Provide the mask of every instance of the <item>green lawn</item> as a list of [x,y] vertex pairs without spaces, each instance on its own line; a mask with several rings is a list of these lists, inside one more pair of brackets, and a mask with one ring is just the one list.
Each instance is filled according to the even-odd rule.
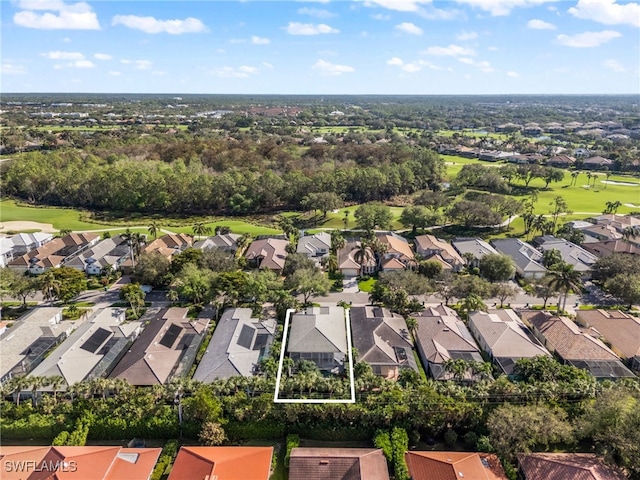
[[109,226],[86,222],[80,219],[80,210],[71,209],[46,207],[36,207],[17,205],[14,200],[7,199],[0,201],[0,221],[29,221],[52,224],[57,229],[70,229],[75,231],[108,228]]
[[376,282],[376,278],[369,278],[368,280],[364,281],[358,281],[358,286],[360,290],[360,291],[364,292],[369,293],[371,292]]

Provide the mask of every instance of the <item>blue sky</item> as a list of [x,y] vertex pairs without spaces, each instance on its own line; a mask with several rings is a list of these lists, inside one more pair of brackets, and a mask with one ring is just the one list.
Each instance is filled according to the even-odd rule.
[[640,3],[615,0],[451,0],[444,2],[426,0],[248,1],[126,1],[1,0],[1,91],[15,92],[335,94],[520,94],[640,93]]

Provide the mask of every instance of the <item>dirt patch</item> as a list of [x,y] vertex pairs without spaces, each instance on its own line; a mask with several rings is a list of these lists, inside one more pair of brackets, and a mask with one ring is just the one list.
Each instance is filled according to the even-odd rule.
[[6,222],[0,222],[0,233],[4,233],[10,231],[18,231],[16,232],[39,230],[46,233],[55,233],[59,231],[54,228],[52,224],[48,224],[44,223],[29,221],[8,221]]

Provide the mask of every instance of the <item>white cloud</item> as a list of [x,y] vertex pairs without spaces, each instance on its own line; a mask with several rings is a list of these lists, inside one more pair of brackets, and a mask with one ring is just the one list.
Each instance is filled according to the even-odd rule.
[[115,15],[112,20],[112,25],[123,25],[130,28],[142,31],[149,34],[166,33],[176,35],[187,33],[199,33],[208,31],[206,27],[199,19],[191,17],[182,20],[178,19],[166,20],[159,20],[151,16],[121,15]]
[[270,39],[257,36],[252,36],[251,38],[251,42],[256,45],[266,45],[270,43]]
[[302,15],[306,15],[322,19],[331,18],[337,15],[325,9],[320,9],[313,7],[306,7],[298,9],[297,13]]
[[69,67],[86,69],[87,68],[94,68],[95,64],[89,60],[78,60],[68,64]]
[[579,48],[590,48],[599,46],[610,41],[615,38],[623,36],[617,31],[606,30],[599,32],[588,32],[572,35],[567,35],[563,34],[556,37],[557,43],[564,46]]
[[285,28],[286,32],[292,35],[308,35],[331,34],[339,33],[339,30],[325,24],[319,24],[315,25],[296,22],[289,22],[288,26]]
[[456,39],[460,41],[467,41],[472,40],[478,38],[478,34],[476,32],[470,31],[472,32],[463,31],[457,35]]
[[[67,4],[61,1],[55,0],[23,0],[18,3],[18,6],[21,10],[14,14],[13,20],[15,24],[28,28],[48,30],[61,29],[92,30],[100,30],[99,22],[96,14],[88,4],[84,2],[80,2],[73,4]],[[45,13],[36,13],[43,11]]]
[[121,74],[121,72],[119,71],[112,71],[114,70],[110,71],[109,70],[108,74],[114,76],[120,76]]
[[120,63],[121,62],[123,64],[131,64],[132,62],[131,60],[125,59],[121,59]]
[[402,32],[413,35],[421,35],[423,34],[423,30],[421,28],[410,22],[404,22],[395,26],[396,29],[401,31]]
[[475,56],[476,54],[473,49],[451,44],[447,47],[435,46],[429,47],[420,53],[427,55],[442,56],[452,56],[456,57],[463,56]]
[[155,70],[157,71],[153,71],[151,74],[155,76],[162,76],[167,75],[168,72],[164,71]]
[[268,69],[272,69],[275,67],[270,63],[266,62],[262,62],[261,65]]
[[140,70],[150,70],[152,67],[152,62],[148,60],[137,60],[133,63],[135,64],[135,69]]
[[219,78],[247,78],[258,73],[259,70],[257,68],[248,66],[243,66],[237,67],[225,66],[213,70],[208,73]]
[[465,4],[478,9],[488,12],[493,16],[504,16],[509,15],[514,8],[522,7],[523,8],[536,6],[546,3],[550,3],[563,0],[454,0],[458,3]]
[[95,53],[94,56],[97,60],[104,60],[102,61],[111,60],[112,58],[112,56],[108,54],[100,53]]
[[575,7],[570,8],[568,12],[578,18],[589,20],[608,25],[617,25],[625,24],[640,27],[640,3],[630,2],[632,3],[619,4],[614,0],[579,0]]
[[2,63],[0,67],[0,73],[3,75],[19,75],[26,74],[27,70],[25,66],[16,64],[8,63]]
[[65,37],[64,39],[63,37],[63,42],[66,43],[71,43],[71,39],[69,37]]
[[372,15],[371,16],[372,19],[382,21],[387,21],[391,19],[391,16],[380,13]]
[[42,53],[41,55],[49,59],[54,60],[84,60],[85,56],[81,53],[77,52],[52,51],[51,51],[46,53]]
[[352,66],[335,64],[319,59],[311,68],[318,71],[323,75],[332,76],[342,75],[340,74],[356,72]]
[[490,73],[494,71],[494,69],[488,61],[477,61],[471,58],[466,57],[462,57],[457,59],[462,63],[470,65],[476,67],[480,69],[486,73]]
[[406,63],[398,57],[393,57],[386,62],[388,65],[397,66],[407,73],[415,73],[421,71],[425,67],[429,68],[433,70],[442,70],[442,68],[427,61],[419,60],[414,62]]
[[527,23],[527,27],[530,29],[545,30],[555,30],[556,26],[548,22],[546,22],[542,20],[536,19],[532,19]]
[[365,0],[364,2],[365,6],[380,6],[392,10],[406,12],[415,12],[420,10],[422,4],[430,4],[432,0]]
[[512,78],[516,78],[520,77],[520,74],[514,71],[509,71],[505,74],[510,77]]
[[618,61],[614,59],[610,59],[603,62],[603,66],[606,68],[618,73],[622,73],[626,72],[626,68]]

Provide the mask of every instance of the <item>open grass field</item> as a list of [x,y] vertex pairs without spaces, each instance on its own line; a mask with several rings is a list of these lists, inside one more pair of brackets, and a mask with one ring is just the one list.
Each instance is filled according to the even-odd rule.
[[36,207],[19,205],[13,200],[5,199],[0,202],[0,222],[23,221],[29,221],[47,224],[52,224],[55,229],[70,229],[76,231],[88,230],[106,228],[110,227],[94,223],[85,222],[80,219],[80,211],[73,209],[45,207]]

